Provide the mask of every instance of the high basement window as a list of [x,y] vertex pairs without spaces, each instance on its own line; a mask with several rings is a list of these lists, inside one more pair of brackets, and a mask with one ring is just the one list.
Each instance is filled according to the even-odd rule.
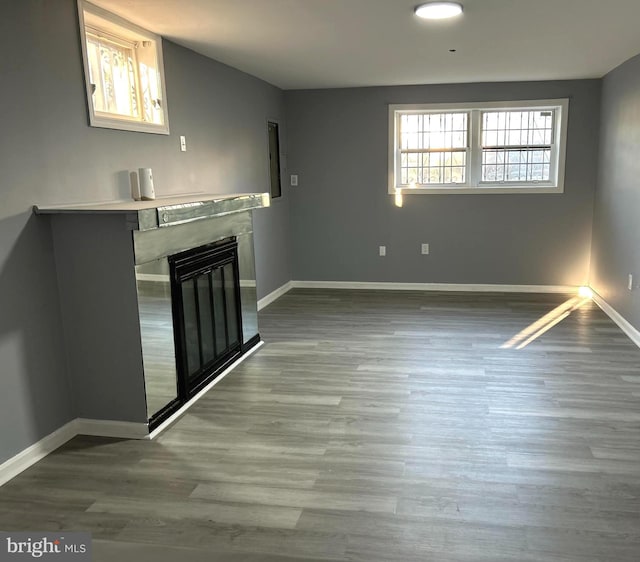
[[564,174],[567,128],[568,99],[466,104],[389,105],[389,193],[421,193],[562,193],[564,189]]
[[78,1],[82,49],[90,122],[91,126],[163,134],[169,133],[161,38],[113,14],[82,0]]

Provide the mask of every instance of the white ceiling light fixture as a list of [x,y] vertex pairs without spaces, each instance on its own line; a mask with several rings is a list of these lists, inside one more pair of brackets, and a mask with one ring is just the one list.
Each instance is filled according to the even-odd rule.
[[434,19],[434,20],[451,18],[462,14],[463,10],[463,5],[457,2],[441,1],[443,2],[430,2],[419,5],[415,9],[415,13],[418,17],[426,19]]

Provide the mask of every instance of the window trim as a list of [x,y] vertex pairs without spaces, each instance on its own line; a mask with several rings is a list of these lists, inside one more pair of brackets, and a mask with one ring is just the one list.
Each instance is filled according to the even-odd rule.
[[[170,135],[162,43],[162,37],[146,30],[114,14],[84,0],[77,0],[79,21],[80,38],[87,105],[90,126],[92,127],[168,135]],[[118,117],[95,110],[92,98],[91,84],[86,39],[85,11],[105,20],[117,27],[123,28],[135,35],[155,43],[157,70],[160,76],[160,91],[162,98],[163,124],[144,122],[133,117],[125,116]],[[112,36],[108,39],[113,42],[130,41],[125,37],[121,37],[106,30],[104,36]],[[139,80],[138,71],[135,80]]]
[[[460,103],[388,104],[389,124],[388,153],[388,193],[394,195],[400,190],[403,195],[424,194],[555,194],[564,192],[569,98],[549,99]],[[511,111],[520,109],[529,111],[533,108],[555,109],[556,115],[554,137],[558,149],[552,152],[552,168],[555,173],[550,182],[525,182],[521,183],[495,182],[480,182],[481,140],[481,111],[500,109]],[[432,187],[421,187],[411,188],[403,185],[397,186],[396,179],[396,167],[398,163],[399,143],[398,116],[404,113],[417,112],[459,112],[464,111],[469,113],[468,135],[469,141],[466,178],[466,184],[436,184]]]

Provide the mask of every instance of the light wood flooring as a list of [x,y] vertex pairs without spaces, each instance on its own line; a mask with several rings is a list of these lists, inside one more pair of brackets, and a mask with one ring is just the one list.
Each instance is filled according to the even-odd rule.
[[[367,561],[492,561],[640,561],[640,350],[590,301],[572,301],[579,308],[562,307],[571,295],[534,295],[293,290],[260,313],[260,329],[266,345],[223,380],[170,429],[153,442],[78,437],[0,489],[0,530],[88,530],[94,534],[94,560],[267,562],[300,560]],[[558,307],[538,328],[549,327],[557,314],[571,313],[535,340],[535,329],[525,329]]]

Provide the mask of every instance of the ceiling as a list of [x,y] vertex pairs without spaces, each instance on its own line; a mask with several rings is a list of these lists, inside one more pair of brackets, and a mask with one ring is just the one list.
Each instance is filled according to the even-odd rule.
[[96,4],[156,33],[198,52],[256,76],[283,89],[328,88],[358,86],[494,81],[599,78],[640,51],[640,0],[462,0],[465,10],[462,17],[444,21],[420,21],[412,12],[419,0],[91,0]]

